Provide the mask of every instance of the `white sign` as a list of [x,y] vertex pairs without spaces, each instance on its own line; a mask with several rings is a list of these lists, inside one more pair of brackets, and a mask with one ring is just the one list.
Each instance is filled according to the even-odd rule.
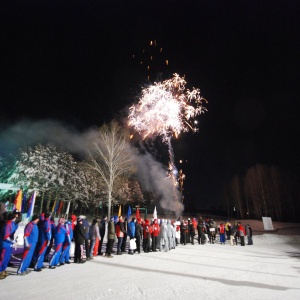
[[264,230],[274,230],[271,217],[262,217],[263,222],[264,226]]

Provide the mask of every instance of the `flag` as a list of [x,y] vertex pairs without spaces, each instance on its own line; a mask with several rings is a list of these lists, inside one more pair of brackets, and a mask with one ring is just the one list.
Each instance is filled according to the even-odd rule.
[[59,205],[59,201],[55,201],[55,204],[54,211],[52,212],[56,213],[58,209]]
[[153,218],[156,219],[157,219],[157,213],[156,206],[155,206],[153,214]]
[[53,204],[52,210],[52,214],[54,212],[56,205],[56,201],[57,203],[56,199]]
[[129,205],[127,213],[127,220],[128,222],[131,214],[131,208]]
[[61,201],[57,212],[59,213],[57,214],[61,214],[61,213],[64,203],[65,202]]
[[15,210],[15,209],[19,211],[20,212],[21,212],[22,204],[22,190],[19,190],[17,194],[15,199],[14,204],[13,210]]
[[147,206],[145,209],[144,220],[146,220],[148,216],[147,215]]
[[25,192],[23,196],[22,203],[21,212],[24,213],[25,212],[25,208],[27,200],[26,197],[27,199],[26,195],[27,197],[27,192]]
[[137,219],[140,218],[140,211],[138,206],[136,209],[136,217]]
[[7,211],[9,205],[9,201],[8,200],[5,204],[5,211]]
[[119,218],[122,214],[121,211],[121,203],[119,206],[118,216]]
[[67,216],[69,213],[70,206],[70,202],[69,200],[65,214]]
[[36,196],[36,192],[34,191],[31,196],[28,204],[28,209],[26,217],[29,218],[33,215],[33,213],[35,202]]

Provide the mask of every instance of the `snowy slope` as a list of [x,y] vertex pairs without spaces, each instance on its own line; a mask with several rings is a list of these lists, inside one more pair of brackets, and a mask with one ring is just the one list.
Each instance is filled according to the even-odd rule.
[[196,299],[247,299],[300,299],[300,236],[281,236],[274,234],[264,234],[254,237],[254,245],[246,247],[215,244],[178,246],[175,250],[167,252],[145,253],[130,255],[115,256],[111,259],[99,256],[84,264],[72,264],[59,267],[54,270],[46,269],[39,273],[33,272],[25,276],[15,276],[16,269],[7,268],[13,274],[0,282],[1,299],[89,299]]

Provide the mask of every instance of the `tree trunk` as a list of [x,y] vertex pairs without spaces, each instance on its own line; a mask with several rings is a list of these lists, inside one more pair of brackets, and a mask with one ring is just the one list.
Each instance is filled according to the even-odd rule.
[[40,209],[39,215],[40,214],[44,211],[43,210],[44,196],[44,194],[46,193],[43,191],[41,200]]

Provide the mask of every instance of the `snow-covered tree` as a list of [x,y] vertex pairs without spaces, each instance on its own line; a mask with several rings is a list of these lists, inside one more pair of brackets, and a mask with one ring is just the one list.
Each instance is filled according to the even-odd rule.
[[87,206],[91,208],[98,208],[100,205],[100,203],[104,202],[107,197],[106,189],[105,188],[105,183],[99,173],[95,172],[91,169],[87,167],[84,163],[79,163],[78,166],[80,167],[80,171],[82,175],[84,178],[86,192],[88,196]]
[[85,163],[89,168],[99,174],[105,183],[108,199],[108,218],[111,215],[112,195],[115,182],[119,176],[132,173],[134,171],[133,162],[134,156],[127,143],[129,136],[120,126],[116,121],[113,121],[109,124],[105,124],[99,129],[98,134],[91,142],[91,147],[88,152],[88,157]]
[[73,158],[72,155],[52,145],[46,145],[38,144],[34,147],[23,147],[16,156],[11,156],[4,171],[6,174],[5,182],[13,183],[21,186],[23,190],[27,190],[30,192],[34,190],[41,196],[40,210],[42,210],[45,194],[48,198],[46,207],[49,208],[50,197],[57,198],[64,201],[68,200],[73,202],[78,201],[87,201],[88,197],[87,189],[85,185],[85,178],[83,173],[78,167],[76,162]]
[[116,181],[113,192],[113,198],[116,199],[116,203],[121,204],[130,204],[128,203],[143,204],[144,202],[143,193],[141,189],[140,185],[137,180],[128,178],[129,177],[120,176]]

